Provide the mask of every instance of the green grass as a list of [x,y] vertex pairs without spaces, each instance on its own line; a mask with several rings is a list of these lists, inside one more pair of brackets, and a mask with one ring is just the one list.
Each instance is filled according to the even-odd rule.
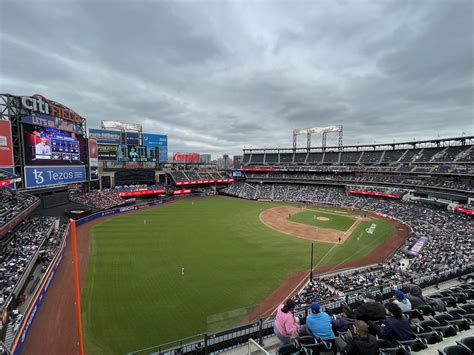
[[[355,221],[354,219],[346,216],[340,215],[336,215],[329,212],[324,212],[324,211],[309,209],[311,210],[304,210],[301,212],[291,215],[288,219],[294,222],[310,225],[318,227],[327,228],[333,229],[346,232],[352,225]],[[327,221],[317,220],[317,217],[324,217],[330,219]]]
[[[87,354],[121,354],[214,329],[219,323],[207,324],[208,317],[228,327],[244,318],[245,312],[260,302],[293,272],[309,269],[310,242],[279,233],[260,223],[259,215],[264,209],[289,204],[250,201],[218,197],[178,201],[178,202],[112,218],[95,226],[91,233],[90,255],[82,306]],[[366,255],[395,230],[386,221],[374,219],[377,226],[375,234],[369,237],[364,233],[358,242],[357,235],[372,223],[365,221],[343,245],[315,243],[315,259],[320,266],[342,262],[347,259]],[[185,266],[185,276],[181,275],[181,266]],[[223,312],[222,317],[215,315]]]

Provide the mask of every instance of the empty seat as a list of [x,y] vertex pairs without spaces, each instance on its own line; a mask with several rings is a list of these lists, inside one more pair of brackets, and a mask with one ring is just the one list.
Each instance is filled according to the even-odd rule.
[[464,347],[460,345],[453,345],[447,347],[442,350],[438,350],[438,351],[440,355],[471,355],[471,352]]
[[461,317],[459,318],[455,318],[451,315],[447,313],[437,315],[433,318],[437,321],[442,325],[445,325],[450,324],[455,326],[461,331],[467,330],[470,328],[469,324],[467,320]]
[[454,326],[446,322],[445,323],[444,325],[440,324],[438,321],[433,319],[434,320],[427,320],[420,323],[420,326],[425,329],[429,329],[431,330],[440,331],[443,335],[443,337],[448,337],[453,336],[457,334],[457,327]]
[[399,352],[402,347],[401,345],[391,345],[385,340],[381,339],[377,339],[378,344],[379,348],[379,353],[383,355],[395,355]]
[[418,337],[415,338],[415,339],[403,341],[396,341],[408,352],[412,351],[417,352],[423,350],[427,348],[427,341]]
[[457,343],[462,346],[464,346],[470,349],[470,351],[474,352],[474,336],[470,336],[470,337],[463,338],[458,342]]

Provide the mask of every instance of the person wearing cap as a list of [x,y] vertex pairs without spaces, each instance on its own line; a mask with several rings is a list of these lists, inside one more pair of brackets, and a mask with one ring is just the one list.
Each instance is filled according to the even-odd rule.
[[365,322],[385,319],[386,315],[385,314],[385,309],[383,305],[379,302],[375,301],[375,297],[370,293],[364,294],[364,302],[358,307],[354,310],[357,319],[365,321]]
[[298,323],[293,316],[293,312],[296,305],[294,301],[289,298],[285,303],[278,306],[274,326],[274,332],[277,337],[283,345],[290,344],[291,338],[294,335],[298,333],[299,327]]
[[373,335],[369,334],[369,328],[368,324],[363,321],[357,320],[351,330],[349,329],[346,334],[344,338],[346,340],[347,346],[345,349],[345,354],[350,355],[379,355],[379,349],[378,344],[376,339]]
[[394,296],[394,298],[393,303],[397,304],[403,312],[410,311],[412,308],[410,301],[406,298],[404,292],[400,290],[396,290]]
[[306,322],[306,329],[307,333],[315,337],[318,337],[322,339],[335,339],[335,335],[332,328],[332,320],[330,316],[325,312],[320,310],[320,304],[315,302],[311,304],[311,314],[308,315]]

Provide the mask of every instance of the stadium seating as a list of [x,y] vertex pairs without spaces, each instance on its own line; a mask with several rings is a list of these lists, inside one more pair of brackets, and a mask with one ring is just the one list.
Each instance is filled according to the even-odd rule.
[[93,190],[87,193],[74,192],[69,195],[69,199],[74,202],[97,209],[102,210],[108,209],[119,206],[125,205],[125,201],[115,193],[106,191]]
[[[277,172],[253,173],[247,173],[247,179],[249,182],[257,180],[262,181],[296,181],[301,182],[305,181],[320,182],[330,182],[336,185],[342,185],[356,182],[365,185],[378,186],[382,185],[385,186],[390,185],[398,188],[403,187],[406,189],[416,189],[420,187],[426,187],[438,190],[443,190],[474,191],[474,185],[466,182],[456,177],[446,178],[427,178],[426,176],[406,175],[391,175],[387,174],[381,175],[374,175],[347,173],[325,173],[315,172],[311,173],[307,172]],[[416,166],[409,169],[413,172],[428,173],[432,173],[433,167]],[[445,168],[452,173],[450,166]]]
[[178,170],[174,171],[171,171],[169,174],[171,178],[174,183],[189,182],[195,181],[212,180],[228,179],[230,177],[228,173],[221,171],[210,171],[188,170]]
[[360,150],[356,151],[346,150],[338,151],[330,150],[318,152],[312,151],[303,153],[300,151],[294,153],[282,152],[278,152],[264,153],[257,151],[251,153],[245,152],[242,163],[247,166],[256,165],[300,165],[304,164],[309,165],[340,165],[354,164],[361,165],[370,165],[406,163],[410,164],[425,163],[429,163],[433,165],[437,163],[457,163],[470,162],[474,161],[474,151],[471,145],[454,145],[456,146],[438,147],[431,147],[411,149],[394,149]]
[[31,207],[39,204],[39,200],[37,197],[24,193],[17,193],[13,190],[2,189],[4,190],[0,194],[0,228],[8,223],[14,219],[19,215]]
[[29,264],[36,261],[40,247],[48,237],[52,231],[53,226],[57,219],[53,217],[32,217],[24,220],[9,233],[0,240],[0,278],[1,282],[0,297],[0,309],[6,303],[17,287],[22,281]]

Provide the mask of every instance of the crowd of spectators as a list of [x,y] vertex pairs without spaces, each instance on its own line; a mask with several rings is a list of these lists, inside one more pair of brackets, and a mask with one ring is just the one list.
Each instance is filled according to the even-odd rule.
[[109,189],[107,188],[102,190],[105,192],[111,192],[115,193],[122,192],[129,192],[143,190],[152,190],[163,189],[165,185],[148,185],[144,184],[140,185],[141,184],[138,184],[134,185],[130,185],[116,186],[113,188]]
[[39,201],[37,197],[24,193],[16,193],[15,190],[3,189],[0,193],[0,227],[5,225],[21,213]]
[[97,209],[102,210],[108,209],[119,206],[125,205],[125,201],[119,196],[115,192],[107,191],[94,190],[87,193],[77,192],[71,193],[68,198],[73,202],[77,203]]
[[57,218],[51,217],[31,217],[25,219],[10,232],[1,239],[0,250],[0,278],[1,282],[0,297],[0,309],[5,304],[17,285],[25,275],[25,272],[32,259],[38,256],[38,252],[41,246],[48,237],[54,225],[57,221]]
[[[330,297],[332,298],[359,290],[365,290],[372,287],[391,286],[417,276],[439,273],[444,270],[471,264],[472,254],[472,236],[473,232],[472,217],[460,214],[452,214],[445,209],[441,209],[424,204],[372,197],[347,194],[342,188],[306,185],[280,184],[274,184],[271,188],[262,184],[254,184],[245,182],[236,182],[222,191],[226,193],[248,199],[256,198],[255,190],[258,190],[258,198],[323,204],[372,211],[401,220],[411,228],[412,232],[402,247],[383,263],[376,267],[355,271],[338,273],[329,277],[323,277],[319,282],[330,290]],[[419,254],[412,257],[408,252],[421,236],[428,237],[428,241]],[[303,290],[304,294],[312,293],[308,290]],[[309,290],[314,287],[309,285]],[[324,296],[329,296],[325,291]]]
[[220,172],[214,171],[210,171],[188,170],[178,170],[170,172],[172,179],[176,182],[194,181],[199,180],[217,180],[221,179],[230,178],[230,176],[227,172],[219,171]]
[[294,173],[274,172],[268,173],[248,173],[246,178],[253,182],[256,179],[261,179],[262,181],[281,180],[307,181],[330,182],[335,182],[343,184],[351,183],[368,184],[380,184],[402,186],[405,188],[424,187],[434,187],[446,189],[452,189],[470,191],[474,191],[474,185],[465,182],[459,179],[444,179],[422,178],[413,176],[378,175],[359,175],[328,173],[308,173],[300,172]]

